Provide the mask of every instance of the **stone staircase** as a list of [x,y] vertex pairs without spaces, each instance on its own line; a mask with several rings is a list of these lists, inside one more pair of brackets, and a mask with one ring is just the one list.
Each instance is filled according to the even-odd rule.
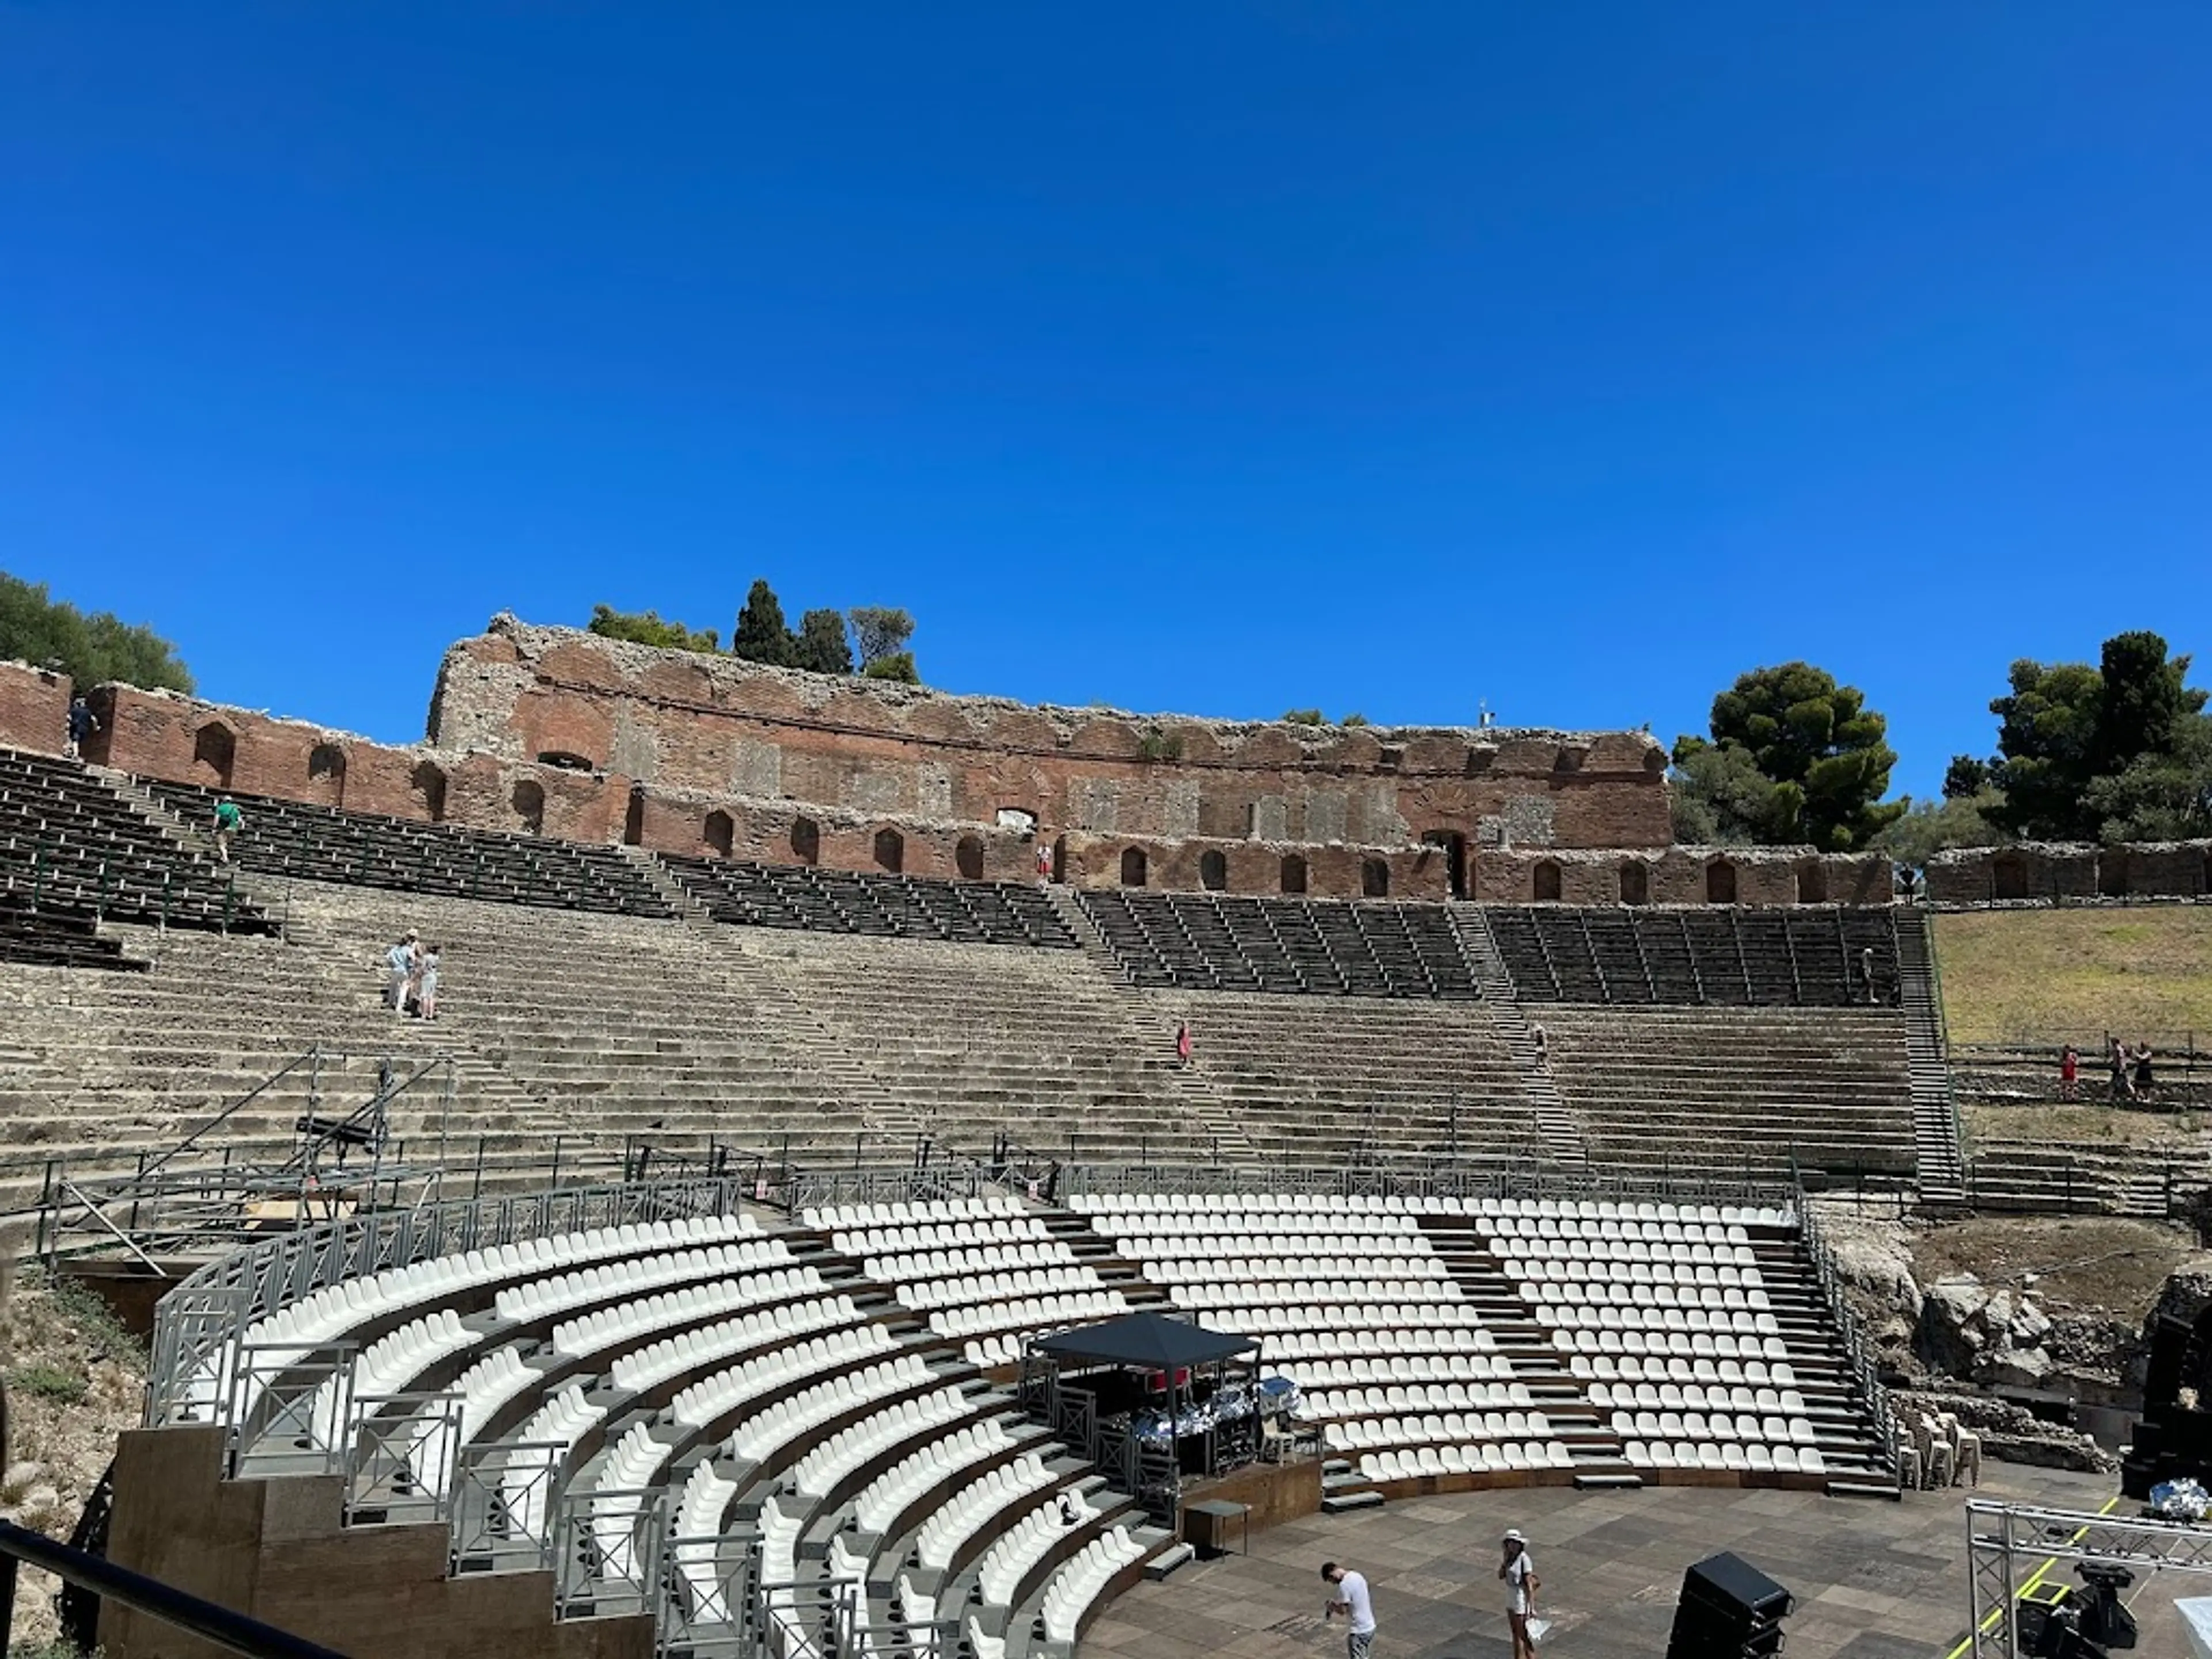
[[1947,1207],[1964,1202],[1965,1170],[1960,1151],[1961,1139],[1948,1061],[1942,1014],[1925,910],[1900,906],[1894,917],[1899,994],[1905,1020],[1905,1039],[1920,1194],[1923,1204]]
[[1451,923],[1474,975],[1484,1006],[1511,1053],[1548,1162],[1570,1169],[1586,1169],[1589,1159],[1582,1128],[1559,1089],[1547,1054],[1539,1048],[1534,1028],[1524,1014],[1486,917],[1480,905],[1456,903],[1450,907]]

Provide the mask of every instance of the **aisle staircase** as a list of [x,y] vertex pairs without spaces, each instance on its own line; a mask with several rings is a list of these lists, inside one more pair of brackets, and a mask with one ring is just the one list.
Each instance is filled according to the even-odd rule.
[[1906,1022],[1906,1045],[1921,1202],[1930,1206],[1957,1206],[1965,1201],[1965,1168],[1960,1149],[1960,1131],[1951,1079],[1941,999],[1927,911],[1917,907],[1898,907],[1895,921],[1900,1000]]
[[1451,921],[1480,989],[1482,1006],[1513,1056],[1528,1105],[1538,1125],[1547,1161],[1574,1170],[1586,1169],[1589,1158],[1581,1127],[1558,1087],[1548,1055],[1540,1052],[1534,1029],[1523,1014],[1482,906],[1457,902],[1450,907]]

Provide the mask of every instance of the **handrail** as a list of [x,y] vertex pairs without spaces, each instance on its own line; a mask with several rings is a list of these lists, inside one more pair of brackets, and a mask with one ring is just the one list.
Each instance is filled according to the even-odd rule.
[[236,1101],[230,1103],[215,1115],[139,1170],[139,1179],[154,1174],[170,1160],[191,1148],[200,1139],[219,1127],[269,1089],[303,1065],[319,1064],[324,1052],[318,1043],[285,1064]]
[[106,1601],[135,1609],[246,1659],[346,1659],[343,1654],[14,1523],[0,1520],[0,1651],[8,1651],[18,1562],[32,1565]]

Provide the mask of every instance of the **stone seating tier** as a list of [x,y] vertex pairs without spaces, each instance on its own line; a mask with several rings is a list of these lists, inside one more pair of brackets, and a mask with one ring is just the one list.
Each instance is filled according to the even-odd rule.
[[[408,820],[229,792],[244,817],[231,854],[240,868],[252,873],[516,904],[665,919],[675,914],[645,873],[613,848]],[[141,786],[195,830],[211,831],[218,793],[200,786],[143,779]]]
[[173,928],[244,932],[266,931],[269,924],[259,910],[234,890],[228,873],[182,845],[76,761],[0,748],[0,901],[115,920],[161,923]]
[[1545,1002],[1777,1006],[1863,1006],[1870,1001],[1863,966],[1865,951],[1874,951],[1874,1001],[1887,1006],[1898,996],[1898,954],[1893,921],[1888,910],[1844,907],[1683,909],[1602,908],[1545,905],[1486,907],[1485,915],[1521,1000]]
[[1139,987],[1388,998],[1474,1000],[1480,993],[1445,909],[1438,905],[1142,892],[1124,890],[1082,892],[1082,905],[1133,982]]
[[1040,889],[1015,884],[943,880],[663,854],[662,861],[719,922],[830,933],[1069,949],[1077,943]]

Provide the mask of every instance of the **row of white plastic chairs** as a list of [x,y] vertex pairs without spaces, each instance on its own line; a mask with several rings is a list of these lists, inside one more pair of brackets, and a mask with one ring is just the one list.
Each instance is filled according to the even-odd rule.
[[832,1419],[860,1410],[872,1402],[920,1386],[929,1381],[933,1373],[921,1356],[909,1351],[839,1374],[792,1395],[779,1398],[738,1425],[724,1443],[732,1455],[748,1464],[759,1463],[795,1437]]
[[616,1385],[628,1392],[643,1389],[698,1370],[708,1363],[776,1342],[788,1342],[819,1331],[858,1322],[862,1316],[850,1296],[840,1293],[795,1303],[787,1302],[659,1340],[615,1358],[609,1373]]
[[1223,1238],[1282,1236],[1362,1238],[1421,1242],[1417,1219],[1410,1215],[1334,1212],[1310,1207],[1273,1215],[1174,1208],[1093,1215],[1089,1222],[1094,1231],[1108,1239],[1131,1237]]
[[905,1254],[939,1249],[999,1248],[1051,1239],[1053,1235],[1039,1218],[1025,1216],[901,1227],[859,1229],[832,1234],[832,1248],[844,1254],[859,1256]]
[[[986,1607],[1011,1606],[1018,1583],[1069,1528],[1096,1518],[1097,1512],[1079,1492],[1070,1490],[1027,1510],[993,1541],[978,1566],[977,1590]],[[1063,1501],[1073,1512],[1073,1520],[1062,1513]]]
[[568,1357],[586,1356],[672,1326],[690,1322],[706,1316],[813,1295],[825,1289],[820,1273],[811,1266],[777,1267],[650,1293],[598,1309],[555,1325],[550,1339],[555,1352]]
[[792,1342],[696,1380],[677,1393],[669,1408],[672,1419],[689,1428],[702,1427],[733,1413],[746,1403],[788,1389],[801,1379],[823,1376],[891,1352],[898,1345],[884,1326],[871,1322],[837,1327]]
[[1808,1445],[1816,1443],[1814,1426],[1808,1418],[1723,1412],[1615,1410],[1609,1413],[1609,1422],[1620,1437],[1698,1443],[1708,1441]]
[[1085,1266],[1066,1265],[996,1272],[969,1277],[908,1280],[896,1287],[899,1301],[908,1307],[921,1310],[1102,1289],[1102,1282],[1093,1270]]
[[1730,1334],[1738,1338],[1779,1338],[1780,1328],[1773,1314],[1747,1310],[1646,1307],[1589,1304],[1536,1302],[1531,1308],[1538,1325],[1558,1331],[1601,1330]]
[[[467,1291],[586,1263],[602,1263],[670,1244],[724,1241],[758,1232],[750,1217],[732,1216],[603,1228],[527,1240],[508,1245],[431,1258],[371,1275],[358,1275],[324,1286],[248,1324],[242,1340],[254,1349],[249,1374],[236,1387],[245,1421],[251,1421],[259,1396],[268,1380],[362,1326],[405,1316],[409,1310],[447,1302]],[[217,1416],[234,1391],[227,1350],[200,1369],[189,1384],[196,1414],[204,1421]]]
[[996,1369],[1016,1364],[1022,1358],[1024,1345],[1022,1334],[1016,1333],[1004,1333],[967,1340],[963,1346],[963,1358],[970,1364],[982,1369]]
[[863,1270],[870,1278],[897,1284],[915,1279],[946,1278],[975,1273],[1066,1265],[1077,1260],[1072,1251],[1060,1242],[1033,1240],[1023,1243],[970,1249],[939,1249],[906,1255],[869,1255],[864,1259]]
[[1278,1364],[1340,1358],[1377,1358],[1398,1356],[1489,1353],[1498,1351],[1494,1333],[1477,1326],[1380,1326],[1350,1330],[1339,1326],[1282,1325],[1263,1332],[1253,1329],[1245,1313],[1213,1318],[1209,1323],[1255,1336],[1263,1356]]
[[550,1317],[619,1297],[628,1298],[672,1285],[745,1273],[788,1264],[793,1258],[781,1239],[758,1239],[615,1260],[531,1280],[498,1291],[495,1309],[502,1319],[521,1322]]
[[1127,1301],[1119,1291],[1092,1290],[1010,1301],[989,1302],[936,1310],[929,1315],[929,1326],[938,1334],[955,1340],[995,1332],[1039,1329],[1099,1320],[1127,1311]]
[[1794,1225],[1794,1215],[1787,1210],[1760,1206],[1689,1205],[1660,1201],[1393,1195],[1337,1196],[1310,1194],[1077,1194],[1067,1200],[1070,1209],[1093,1213],[1168,1212],[1261,1214],[1326,1211],[1373,1216],[1433,1215],[1625,1221],[1776,1227]]
[[799,1223],[811,1229],[832,1229],[919,1224],[1028,1214],[1022,1200],[1008,1196],[994,1195],[964,1199],[946,1199],[805,1207],[799,1212]]
[[1586,1280],[1531,1280],[1516,1286],[1522,1302],[1530,1304],[1613,1305],[1664,1310],[1771,1312],[1771,1305],[1762,1290],[1706,1285]]
[[1509,1279],[1578,1282],[1709,1285],[1728,1288],[1765,1288],[1765,1280],[1757,1268],[1677,1261],[1631,1261],[1565,1256],[1510,1256],[1500,1259],[1500,1270]]
[[1089,1543],[1050,1580],[1043,1595],[1041,1613],[1048,1639],[1069,1645],[1076,1641],[1082,1617],[1115,1575],[1143,1558],[1146,1547],[1119,1525]]
[[916,1533],[917,1559],[924,1570],[944,1572],[961,1549],[988,1521],[1030,1495],[1053,1485],[1054,1478],[1039,1455],[1030,1451],[990,1470],[960,1487],[945,1504],[932,1512]]
[[1791,1354],[1780,1336],[1739,1335],[1729,1333],[1579,1328],[1554,1329],[1552,1340],[1554,1350],[1561,1354],[1601,1355],[1751,1359],[1788,1362]]
[[1787,1387],[1798,1386],[1793,1365],[1785,1361],[1770,1362],[1758,1357],[1722,1358],[1713,1356],[1644,1356],[1622,1354],[1577,1355],[1570,1357],[1570,1374],[1585,1382],[1638,1383],[1641,1382],[1735,1385],[1741,1383]]
[[1468,1382],[1376,1384],[1306,1393],[1302,1399],[1301,1415],[1317,1420],[1430,1412],[1498,1409],[1530,1407],[1534,1401],[1527,1384],[1509,1379]]
[[[1649,1272],[1699,1272],[1733,1286],[1746,1283],[1766,1283],[1759,1279],[1759,1255],[1738,1245],[1656,1245],[1615,1243],[1579,1243],[1574,1239],[1500,1239],[1492,1253],[1502,1264],[1534,1261],[1537,1263],[1565,1263],[1570,1267],[1582,1267],[1583,1279],[1629,1279],[1639,1267]],[[1508,1267],[1509,1274],[1524,1274],[1524,1269]],[[1724,1272],[1733,1279],[1718,1279]]]
[[994,1416],[966,1425],[944,1442],[916,1450],[877,1476],[854,1500],[854,1525],[862,1534],[881,1534],[905,1506],[966,1465],[1006,1450],[1015,1443],[1001,1420]]
[[[1323,1306],[1310,1304],[1224,1308],[1217,1310],[1214,1322],[1229,1330],[1243,1334],[1318,1332],[1330,1330],[1379,1330],[1446,1328],[1478,1328],[1483,1321],[1474,1305],[1463,1303],[1357,1303],[1346,1301]],[[1172,1291],[1172,1299],[1178,1307],[1212,1306],[1200,1300],[1205,1293],[1180,1285]]]
[[1196,1251],[1184,1255],[1125,1252],[1141,1263],[1146,1278],[1156,1283],[1205,1282],[1218,1279],[1348,1277],[1443,1280],[1448,1276],[1444,1263],[1433,1257],[1411,1256],[1300,1255],[1231,1255],[1224,1252]]
[[1173,1282],[1166,1285],[1177,1304],[1195,1309],[1265,1307],[1305,1302],[1336,1302],[1362,1304],[1405,1303],[1427,1305],[1465,1304],[1467,1299],[1460,1286],[1450,1280],[1411,1279],[1340,1279],[1279,1277],[1264,1273],[1200,1282]]
[[788,1483],[799,1494],[817,1500],[889,1448],[924,1432],[942,1430],[974,1413],[975,1404],[961,1389],[949,1385],[917,1398],[898,1401],[836,1432],[801,1457]]
[[[586,1357],[665,1320],[672,1322],[823,1289],[819,1275],[811,1267],[780,1268],[664,1293],[554,1328],[555,1348],[569,1358]],[[512,1344],[493,1348],[464,1372],[452,1386],[463,1398],[461,1443],[472,1445],[505,1406],[537,1383],[543,1373]],[[743,1319],[688,1334],[696,1354],[709,1353],[715,1341],[727,1342],[726,1352],[755,1344],[745,1340],[753,1328]],[[625,1373],[625,1364],[664,1363],[671,1352],[670,1342],[651,1344],[638,1355],[617,1362],[613,1381],[623,1390],[647,1386],[663,1376],[641,1376],[635,1366]],[[775,1315],[779,1332],[798,1330],[797,1316],[780,1308]],[[445,1471],[431,1472],[441,1482]]]
[[1826,1460],[1817,1448],[1777,1445],[1709,1443],[1693,1443],[1638,1439],[1625,1443],[1625,1457],[1631,1468],[1660,1470],[1677,1468],[1743,1473],[1772,1473],[1821,1475],[1826,1473]]
[[1484,1442],[1474,1444],[1424,1445],[1402,1450],[1382,1449],[1364,1453],[1359,1460],[1358,1473],[1368,1480],[1380,1482],[1444,1475],[1495,1474],[1573,1468],[1576,1462],[1566,1443],[1556,1440],[1547,1442]]
[[403,1267],[346,1279],[308,1294],[250,1325],[246,1340],[258,1345],[295,1341],[309,1346],[336,1339],[360,1325],[422,1303],[441,1300],[453,1292],[574,1267],[681,1246],[717,1243],[757,1234],[760,1228],[749,1216],[738,1215],[601,1228],[531,1239],[504,1246],[426,1259]]
[[1115,1242],[1119,1255],[1143,1260],[1199,1261],[1294,1256],[1371,1260],[1378,1264],[1419,1263],[1418,1272],[1441,1274],[1448,1269],[1417,1235],[1332,1236],[1325,1233],[1251,1233],[1231,1235],[1124,1234]]
[[1517,1241],[1533,1239],[1577,1243],[1584,1248],[1618,1244],[1748,1247],[1753,1242],[1748,1228],[1740,1223],[1711,1223],[1621,1219],[1539,1218],[1501,1217],[1478,1228],[1492,1247],[1511,1248]]
[[1370,1448],[1427,1443],[1469,1443],[1550,1437],[1553,1431],[1547,1415],[1540,1410],[1516,1409],[1343,1418],[1328,1422],[1323,1431],[1331,1447],[1347,1451]]
[[1586,1390],[1592,1403],[1599,1407],[1663,1410],[1727,1410],[1789,1416],[1805,1416],[1809,1409],[1802,1394],[1795,1388],[1763,1385],[1644,1381],[1635,1382],[1590,1382]]
[[1303,1389],[1436,1382],[1510,1380],[1516,1375],[1510,1358],[1493,1351],[1444,1354],[1399,1354],[1374,1358],[1319,1359],[1285,1364],[1280,1369]]

